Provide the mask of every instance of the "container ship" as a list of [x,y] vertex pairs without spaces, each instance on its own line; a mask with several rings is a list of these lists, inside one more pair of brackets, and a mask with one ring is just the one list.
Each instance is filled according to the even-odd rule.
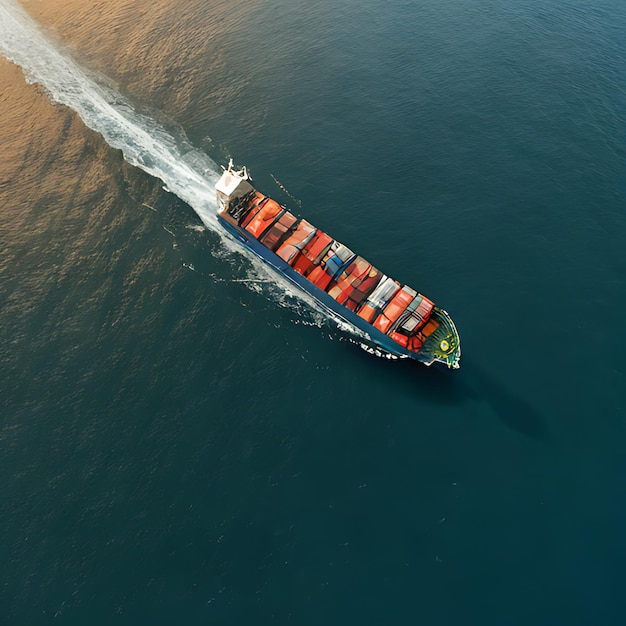
[[426,296],[388,276],[350,249],[307,221],[294,215],[278,202],[255,189],[246,167],[236,170],[231,159],[216,186],[218,219],[225,229],[273,269],[316,300],[323,308],[337,315],[364,333],[370,350],[392,358],[412,359],[427,365],[440,364],[456,370],[460,365],[460,339],[454,323],[446,311],[438,307]]

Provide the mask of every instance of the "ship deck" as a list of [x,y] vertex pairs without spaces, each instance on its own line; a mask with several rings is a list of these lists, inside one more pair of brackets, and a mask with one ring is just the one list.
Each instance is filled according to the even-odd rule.
[[303,219],[297,217],[274,200],[256,190],[248,181],[247,171],[236,172],[229,168],[217,184],[218,216],[227,230],[275,270],[318,301],[322,305],[364,333],[373,344],[392,356],[414,359],[428,365],[439,363],[455,369],[459,367],[460,341],[455,325],[449,315],[421,293],[389,277],[344,245]]

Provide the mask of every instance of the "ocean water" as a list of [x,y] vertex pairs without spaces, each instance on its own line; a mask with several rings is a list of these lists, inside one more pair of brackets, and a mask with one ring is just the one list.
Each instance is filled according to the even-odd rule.
[[[623,624],[626,503],[626,337],[623,320],[626,301],[626,5],[618,0],[432,2],[425,0],[210,3],[200,0],[0,1],[0,624],[407,624],[551,625]],[[222,235],[214,217],[214,184],[229,155],[250,168],[257,186],[447,309],[458,325],[463,347],[462,370],[447,372],[376,358],[359,349],[358,339],[284,287]]]

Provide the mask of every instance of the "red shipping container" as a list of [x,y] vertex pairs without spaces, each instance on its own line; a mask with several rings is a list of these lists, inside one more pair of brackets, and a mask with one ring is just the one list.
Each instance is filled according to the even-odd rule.
[[396,332],[392,332],[390,335],[391,338],[402,346],[407,347],[408,341],[409,340],[408,336]]
[[331,280],[331,276],[329,276],[321,266],[316,266],[307,277],[310,281],[321,289],[326,290]]
[[255,201],[251,205],[251,209],[241,222],[241,226],[245,228],[250,221],[254,218],[268,200],[269,199],[261,194],[257,193],[255,197]]

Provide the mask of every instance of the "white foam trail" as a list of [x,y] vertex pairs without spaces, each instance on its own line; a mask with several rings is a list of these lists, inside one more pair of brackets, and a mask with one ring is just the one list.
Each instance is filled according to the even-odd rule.
[[4,57],[21,67],[28,81],[40,83],[48,92],[52,99],[73,109],[88,127],[101,134],[110,146],[122,150],[126,160],[163,181],[170,190],[193,207],[207,227],[216,230],[217,224],[214,211],[215,184],[219,176],[218,167],[207,155],[195,149],[184,140],[174,138],[150,119],[140,115],[116,92],[90,76],[74,61],[44,36],[34,21],[16,4],[9,0],[0,2],[0,51]]
[[[278,278],[256,257],[230,238],[219,225],[215,213],[215,185],[220,175],[219,167],[204,153],[191,146],[184,137],[174,137],[153,120],[140,114],[116,91],[105,85],[105,81],[81,68],[69,55],[49,40],[22,8],[11,0],[0,0],[0,52],[5,58],[21,67],[27,81],[41,83],[53,100],[66,106],[76,112],[87,126],[102,135],[109,145],[121,150],[127,161],[163,181],[166,187],[193,208],[207,228],[221,235],[224,245],[230,250],[244,254],[252,261],[255,274],[271,279],[280,288],[272,294],[283,305],[289,305],[284,296],[296,298],[323,315],[322,319],[328,315],[315,300],[291,285],[286,279]],[[360,335],[360,331],[340,318],[334,318],[340,329]]]

